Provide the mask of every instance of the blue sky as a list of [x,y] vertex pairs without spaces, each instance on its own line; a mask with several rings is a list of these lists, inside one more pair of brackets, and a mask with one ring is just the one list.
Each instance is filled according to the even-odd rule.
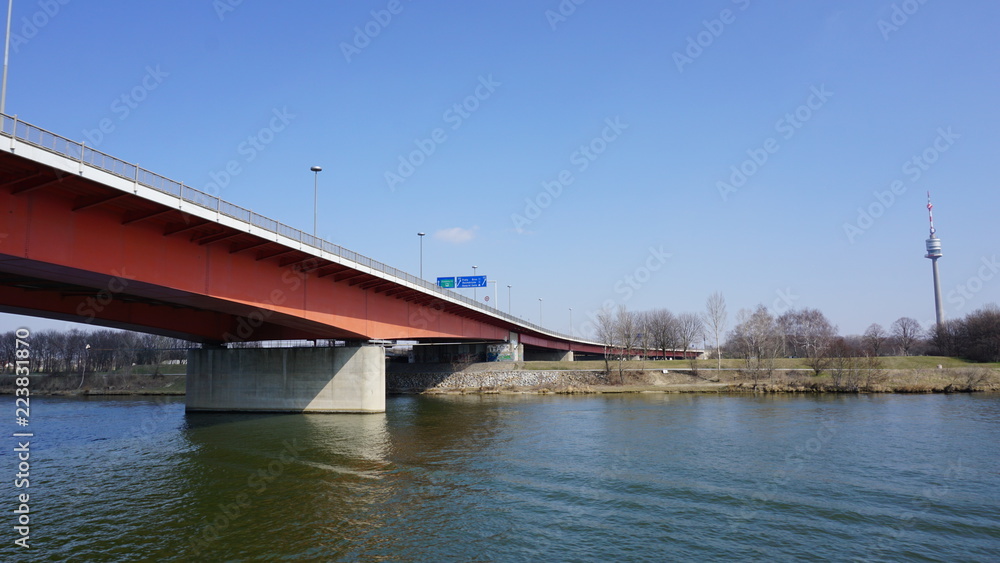
[[[307,231],[313,226],[313,165],[320,165],[319,235],[411,273],[419,271],[419,231],[424,231],[424,277],[483,274],[498,281],[500,309],[506,310],[509,283],[512,312],[532,321],[542,323],[561,331],[585,332],[587,315],[607,303],[635,310],[665,307],[675,312],[701,311],[710,292],[723,292],[731,313],[762,303],[779,312],[790,307],[818,307],[847,335],[909,315],[928,325],[933,318],[930,261],[923,258],[927,226],[925,191],[931,190],[945,255],[940,261],[946,316],[955,318],[1000,298],[996,173],[1000,118],[996,94],[1000,73],[999,4],[983,1],[793,1],[611,2],[606,0],[441,2],[399,1],[305,2],[19,1],[15,5],[6,112]],[[5,316],[3,326],[48,324]]]

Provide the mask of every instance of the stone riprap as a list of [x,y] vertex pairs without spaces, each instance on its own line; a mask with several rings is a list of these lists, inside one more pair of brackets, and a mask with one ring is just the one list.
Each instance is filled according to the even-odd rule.
[[593,372],[569,371],[552,370],[548,371],[511,371],[458,372],[452,373],[441,372],[419,373],[386,373],[386,392],[395,393],[419,392],[431,390],[492,389],[544,387],[595,384],[600,374]]

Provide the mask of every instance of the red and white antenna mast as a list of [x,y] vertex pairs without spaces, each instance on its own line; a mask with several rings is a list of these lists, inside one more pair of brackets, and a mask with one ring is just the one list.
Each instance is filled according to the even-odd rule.
[[933,211],[932,213],[933,206],[931,202],[930,192],[928,190],[927,195],[928,200],[927,207],[929,216],[930,228],[930,234],[933,238],[936,232],[934,225],[933,216]]

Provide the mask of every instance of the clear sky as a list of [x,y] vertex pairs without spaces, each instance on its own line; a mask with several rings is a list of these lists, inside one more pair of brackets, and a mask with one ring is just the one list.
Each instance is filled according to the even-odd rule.
[[[18,0],[15,5],[6,112],[309,232],[313,219],[313,165],[319,165],[319,235],[346,247],[415,274],[419,269],[419,231],[424,231],[424,277],[481,274],[498,281],[500,309],[506,310],[509,284],[512,313],[538,323],[540,299],[543,325],[565,332],[583,332],[588,314],[605,304],[701,312],[710,293],[721,290],[731,313],[762,303],[778,313],[790,307],[818,307],[847,335],[909,315],[928,327],[934,316],[930,261],[923,258],[928,230],[925,193],[930,189],[945,256],[940,260],[946,317],[959,317],[1000,298],[1000,193],[997,189],[1000,64],[1000,4],[986,1],[728,0],[685,2],[584,0],[443,2],[392,0],[333,2]],[[24,323],[22,318],[4,316],[0,329]]]

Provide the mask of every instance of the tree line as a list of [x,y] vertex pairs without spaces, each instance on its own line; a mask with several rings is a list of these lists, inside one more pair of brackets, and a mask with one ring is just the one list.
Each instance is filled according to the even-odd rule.
[[931,343],[941,355],[960,357],[979,362],[1000,362],[1000,308],[995,304],[990,304],[969,314],[964,318],[945,321],[940,328],[936,327],[931,332]]
[[742,309],[735,315],[735,325],[728,330],[729,317],[724,297],[718,292],[709,295],[703,312],[675,314],[666,309],[632,312],[621,306],[600,311],[597,316],[596,337],[606,348],[606,368],[610,369],[610,362],[616,360],[620,374],[626,359],[641,357],[649,350],[686,352],[693,348],[711,343],[709,355],[717,357],[719,369],[723,357],[741,360],[744,371],[769,375],[774,369],[776,359],[788,357],[801,358],[817,374],[825,370],[844,371],[865,363],[869,371],[881,369],[878,357],[893,355],[938,355],[960,357],[979,362],[1000,362],[1000,309],[993,303],[960,319],[951,320],[925,331],[914,318],[900,317],[887,328],[874,322],[860,335],[842,336],[821,310],[810,308],[792,309],[775,316],[762,304],[753,309]]
[[[835,373],[853,370],[864,363],[869,371],[880,369],[877,358],[890,355],[937,355],[963,358],[978,362],[1000,362],[1000,306],[990,304],[959,319],[953,319],[925,331],[914,318],[900,317],[887,329],[877,323],[871,324],[863,334],[843,336],[821,311],[809,308],[788,310],[776,316],[763,305],[738,311],[731,330],[725,298],[718,291],[707,298],[705,311],[676,313],[664,308],[635,312],[623,307],[602,310],[597,314],[596,339],[605,346],[606,371],[610,372],[614,361],[622,378],[625,360],[645,357],[647,350],[658,350],[663,355],[679,351],[685,357],[690,350],[705,346],[720,368],[722,358],[739,359],[745,373],[771,375],[777,358],[791,357],[800,358],[817,374],[828,369]],[[73,329],[66,331],[48,330],[33,332],[30,337],[32,373],[106,372],[127,369],[134,365],[159,365],[168,360],[184,360],[191,343],[184,340],[149,334],[106,329],[91,331]],[[16,335],[11,331],[0,334],[0,373],[13,373]],[[245,343],[249,348],[260,343]]]
[[[106,329],[90,331],[72,329],[67,331],[47,330],[32,332],[26,340],[29,345],[30,372],[53,374],[110,372],[120,370],[130,370],[133,365],[159,365],[169,360],[185,360],[187,356],[186,349],[192,345],[187,341],[156,335]],[[3,360],[0,373],[14,373],[16,339],[15,330],[0,334],[0,356]]]

